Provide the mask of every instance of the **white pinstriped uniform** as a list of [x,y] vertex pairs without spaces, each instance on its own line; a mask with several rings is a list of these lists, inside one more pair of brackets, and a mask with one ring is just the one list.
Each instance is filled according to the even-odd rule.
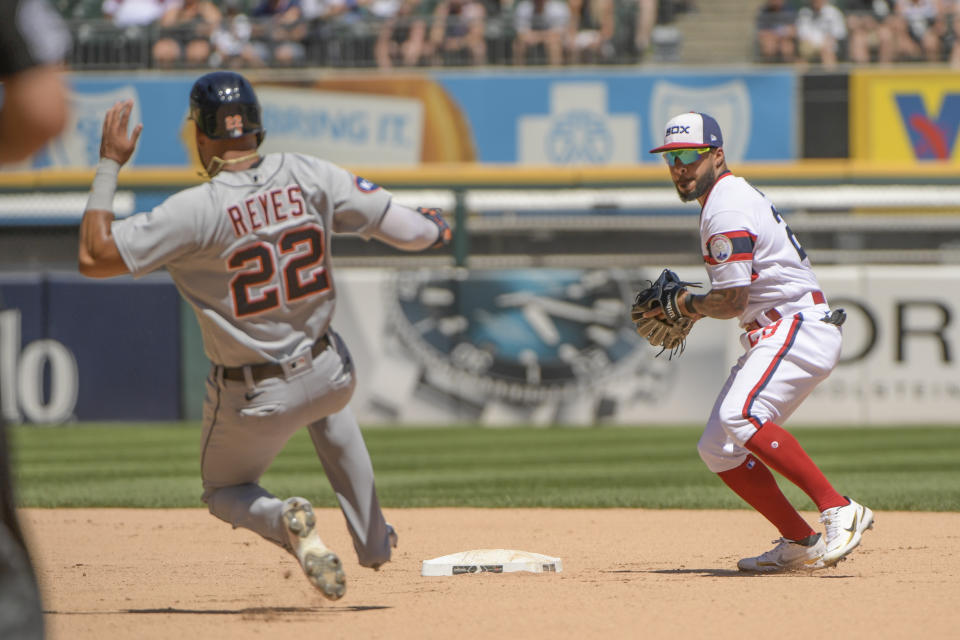
[[743,446],[763,423],[769,420],[782,425],[819,382],[827,377],[840,358],[841,328],[821,321],[829,310],[805,252],[771,202],[745,180],[727,173],[720,176],[707,197],[700,218],[701,249],[712,289],[749,286],[748,305],[739,320],[745,332],[740,336],[744,352],[734,365],[718,397],[697,448],[709,470],[718,473],[738,467],[749,453]]

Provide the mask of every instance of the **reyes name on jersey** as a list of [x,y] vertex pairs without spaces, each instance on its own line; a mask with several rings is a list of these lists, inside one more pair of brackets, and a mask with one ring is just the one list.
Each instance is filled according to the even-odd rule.
[[308,155],[282,153],[265,155],[259,165],[243,171],[220,173],[209,182],[177,193],[152,210],[115,221],[111,229],[122,257],[135,277],[165,266],[184,298],[193,306],[199,321],[207,357],[216,364],[231,366],[284,359],[308,347],[327,330],[334,310],[335,292],[329,253],[331,233],[353,233],[368,239],[378,226],[390,203],[391,193],[331,163]]

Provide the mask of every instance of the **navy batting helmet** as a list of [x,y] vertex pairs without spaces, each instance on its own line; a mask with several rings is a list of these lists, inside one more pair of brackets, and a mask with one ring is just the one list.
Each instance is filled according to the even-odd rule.
[[253,89],[249,82],[240,74],[228,71],[216,71],[204,75],[195,82],[190,93],[190,118],[196,122],[199,129],[208,137],[214,139],[225,139],[238,138],[251,133],[257,134],[258,145],[262,142],[265,132],[262,126],[260,105]]

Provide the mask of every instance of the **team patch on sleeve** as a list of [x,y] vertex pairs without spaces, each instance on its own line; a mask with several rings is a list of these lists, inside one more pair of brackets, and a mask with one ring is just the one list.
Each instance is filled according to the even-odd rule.
[[367,193],[371,193],[376,191],[380,189],[380,186],[364,178],[358,176],[355,179],[355,183],[358,189],[363,192]]
[[716,234],[710,237],[706,244],[706,252],[704,259],[707,264],[715,265],[730,262],[748,261],[752,260],[755,241],[756,237],[745,231],[733,231]]

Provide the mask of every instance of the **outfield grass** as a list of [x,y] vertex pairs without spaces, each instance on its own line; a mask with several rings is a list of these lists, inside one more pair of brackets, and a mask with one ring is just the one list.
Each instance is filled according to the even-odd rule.
[[[744,504],[704,467],[695,450],[701,428],[581,428],[577,429],[369,428],[363,431],[374,462],[381,501],[385,507],[631,507],[654,508],[745,508]],[[19,502],[26,507],[200,507],[199,461],[200,429],[197,423],[129,426],[89,424],[52,428],[18,427],[11,429]],[[906,429],[802,428],[793,432],[836,487],[878,510],[960,511],[960,428],[931,427]],[[261,482],[277,495],[304,495],[320,506],[337,505],[305,431],[293,437]],[[802,509],[814,508],[808,498],[787,482],[783,490]]]

